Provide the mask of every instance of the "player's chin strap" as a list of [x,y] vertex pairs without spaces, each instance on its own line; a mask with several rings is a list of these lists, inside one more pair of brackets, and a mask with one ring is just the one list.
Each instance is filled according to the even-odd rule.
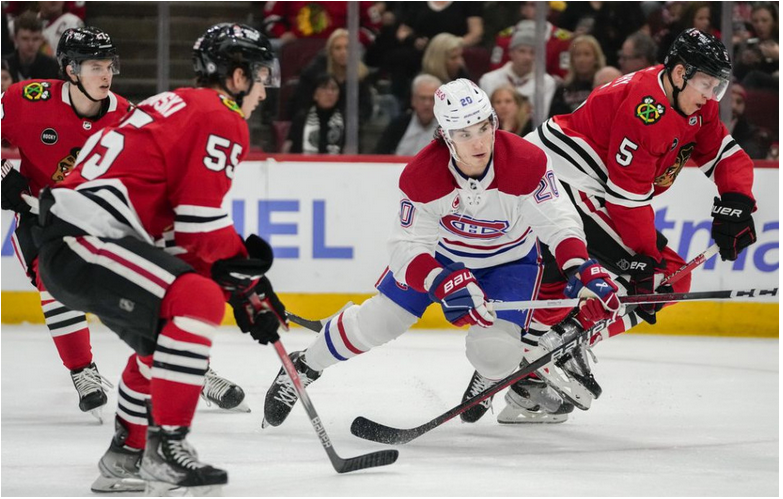
[[69,76],[69,81],[71,84],[75,84],[77,87],[90,101],[98,103],[98,102],[102,102],[102,99],[95,99],[90,95],[82,84],[81,80],[77,75],[76,77],[76,81],[71,81]]
[[688,117],[682,110],[679,105],[678,95],[684,90],[687,83],[687,78],[683,77],[683,83],[682,88],[679,88],[674,84],[673,79],[669,70],[665,71],[665,72],[672,87],[672,91],[673,101],[672,105],[673,109],[684,117]]

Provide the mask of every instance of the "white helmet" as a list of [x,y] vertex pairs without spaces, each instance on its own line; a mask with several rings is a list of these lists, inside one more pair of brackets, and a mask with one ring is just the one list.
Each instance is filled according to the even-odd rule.
[[434,113],[441,130],[441,135],[455,159],[459,160],[452,139],[452,132],[463,129],[489,119],[493,127],[492,134],[497,129],[498,121],[487,94],[473,82],[467,79],[461,78],[439,86],[435,94]]

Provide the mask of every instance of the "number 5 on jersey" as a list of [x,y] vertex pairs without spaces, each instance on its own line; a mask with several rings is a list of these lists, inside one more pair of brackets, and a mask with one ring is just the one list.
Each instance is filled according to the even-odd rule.
[[615,158],[618,164],[622,166],[629,166],[633,160],[633,152],[637,150],[639,146],[630,140],[627,137],[623,139]]

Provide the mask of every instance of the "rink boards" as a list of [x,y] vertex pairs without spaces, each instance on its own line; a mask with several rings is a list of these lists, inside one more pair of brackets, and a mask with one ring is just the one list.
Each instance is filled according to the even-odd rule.
[[[389,162],[390,157],[314,157],[303,160],[301,156],[277,156],[263,161],[248,161],[236,168],[233,186],[225,205],[241,234],[258,233],[273,244],[276,259],[270,278],[289,309],[305,317],[318,318],[330,315],[349,300],[360,302],[373,294],[375,283],[387,265],[387,239],[393,223],[397,223],[399,199],[397,182],[404,163]],[[734,263],[713,259],[694,272],[692,290],[697,291],[778,287],[779,260],[779,177],[777,168],[756,168],[753,191],[758,201],[758,209],[754,216],[759,240]],[[686,334],[778,336],[778,299],[685,303],[667,309],[659,315],[659,326],[652,328],[645,325],[633,330]],[[717,194],[716,187],[695,168],[685,168],[670,191],[655,199],[656,225],[669,240],[669,245],[687,259],[693,258],[710,244],[712,198]],[[12,216],[3,211],[2,282],[2,323],[44,322],[37,295],[30,286],[13,254],[11,238]],[[431,307],[418,325],[427,328],[448,327],[438,307]],[[226,314],[226,323],[233,321],[232,314]]]

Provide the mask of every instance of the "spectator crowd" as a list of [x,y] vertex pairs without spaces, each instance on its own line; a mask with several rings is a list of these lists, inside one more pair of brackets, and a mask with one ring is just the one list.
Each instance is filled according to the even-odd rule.
[[[358,118],[362,131],[375,129],[381,131],[361,153],[412,155],[428,143],[435,127],[432,111],[434,90],[440,83],[463,77],[474,80],[487,92],[498,115],[501,128],[523,135],[532,129],[537,39],[535,21],[536,2],[358,2],[360,62],[355,76],[349,74],[348,2],[262,2],[258,26],[273,39],[281,60],[283,79],[275,108],[264,115],[277,136],[273,148],[280,152],[340,154],[345,144],[347,80],[352,77],[358,78]],[[662,62],[670,43],[682,30],[693,27],[723,38],[719,29],[722,9],[729,7],[721,2],[644,2],[547,2],[543,92],[544,117],[571,112],[597,87],[618,77]],[[779,86],[778,2],[732,2],[731,7],[734,76],[731,95],[732,118],[727,125],[738,142],[756,159],[777,159],[778,126],[777,115]],[[58,66],[52,56],[61,33],[67,28],[85,25],[86,2],[3,2],[3,90],[13,82],[38,78],[57,78]]]

